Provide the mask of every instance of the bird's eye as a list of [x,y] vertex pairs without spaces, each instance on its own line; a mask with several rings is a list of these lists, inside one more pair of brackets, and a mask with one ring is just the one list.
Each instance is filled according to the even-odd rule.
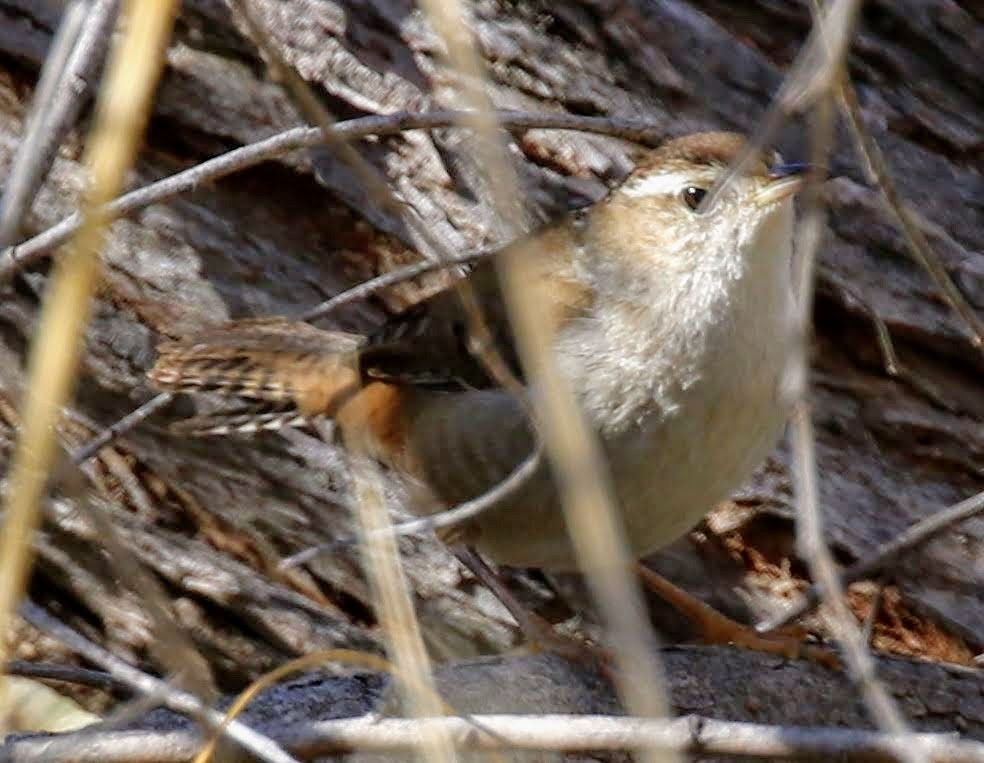
[[694,186],[688,186],[681,192],[681,196],[683,203],[692,210],[696,211],[700,204],[707,194],[705,189]]

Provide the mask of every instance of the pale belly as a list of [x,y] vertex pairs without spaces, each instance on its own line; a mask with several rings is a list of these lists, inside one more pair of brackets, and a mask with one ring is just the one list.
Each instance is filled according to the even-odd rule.
[[[665,420],[654,420],[606,445],[616,501],[630,551],[638,558],[665,546],[690,530],[706,513],[740,486],[776,445],[785,423],[785,412],[776,400],[774,378],[771,374],[754,389],[728,391],[726,396],[706,396],[707,404],[682,406],[688,412]],[[516,500],[480,519],[475,546],[495,562],[520,567],[538,567],[557,571],[577,569],[577,560],[567,534],[563,513],[550,480],[545,474],[533,480]]]

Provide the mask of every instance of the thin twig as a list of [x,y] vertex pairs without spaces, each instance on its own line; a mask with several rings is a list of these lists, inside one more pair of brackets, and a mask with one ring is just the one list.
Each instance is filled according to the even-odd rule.
[[383,289],[432,272],[469,264],[492,253],[490,252],[481,252],[462,256],[446,261],[425,261],[406,266],[375,277],[357,285],[307,310],[298,316],[298,320],[313,321],[322,318],[351,303],[365,299]]
[[321,129],[325,142],[338,157],[353,171],[366,191],[371,201],[398,219],[404,219],[416,233],[421,234],[420,226],[408,211],[403,203],[390,188],[382,174],[364,159],[352,145],[350,139],[334,132],[335,121],[307,83],[282,57],[274,45],[267,32],[254,16],[247,0],[227,0],[236,10],[250,37],[260,52],[272,76],[281,83],[290,98],[308,123]]
[[[394,536],[417,535],[432,532],[464,523],[471,520],[504,501],[521,488],[540,467],[542,460],[542,447],[538,444],[533,453],[517,466],[504,480],[480,496],[438,513],[393,525],[386,531]],[[282,560],[280,568],[289,568],[306,563],[323,554],[331,552],[358,542],[356,537],[333,538],[333,540],[304,550]]]
[[[984,490],[967,499],[929,516],[912,525],[894,538],[881,546],[872,554],[851,567],[840,576],[840,584],[843,588],[856,581],[867,578],[885,569],[901,556],[927,542],[940,533],[984,512]],[[757,626],[757,630],[762,633],[772,631],[787,625],[805,614],[819,603],[819,586],[813,585],[799,601],[778,617]]]
[[831,272],[818,267],[823,278],[835,288],[850,302],[857,306],[871,321],[874,328],[885,371],[889,376],[906,383],[941,408],[952,413],[959,412],[958,406],[946,399],[934,384],[902,363],[895,349],[888,326],[875,309],[870,305],[851,287]]
[[23,214],[30,206],[46,164],[50,158],[43,149],[49,133],[50,112],[55,104],[60,84],[84,22],[87,8],[85,0],[73,0],[65,6],[59,25],[45,59],[24,128],[23,136],[14,159],[0,205],[0,245],[6,245],[17,235]]
[[916,747],[945,761],[984,761],[984,743],[960,740],[957,735],[911,734],[894,737],[872,731],[826,727],[773,726],[690,716],[668,719],[557,715],[550,716],[476,715],[471,718],[494,732],[495,737],[486,736],[460,718],[428,719],[424,721],[367,719],[319,722],[309,725],[314,737],[309,745],[299,738],[296,750],[314,755],[347,749],[366,749],[375,742],[375,749],[406,749],[421,725],[437,724],[449,730],[458,746],[492,750],[504,742],[512,749],[571,751],[653,749],[710,756],[725,755],[748,756],[786,760],[801,758],[831,760],[897,760],[900,747]]
[[[338,139],[351,141],[371,136],[388,136],[411,130],[461,127],[466,114],[455,109],[424,113],[402,112],[378,116],[367,116],[336,123],[328,130],[312,127],[296,127],[220,155],[115,199],[103,211],[109,220],[127,216],[151,204],[163,202],[210,182],[296,150],[325,144],[329,134]],[[666,130],[643,120],[611,117],[589,117],[563,113],[539,114],[511,111],[495,112],[495,119],[503,129],[518,131],[533,129],[558,129],[596,133],[644,143],[657,142],[666,136]],[[70,237],[78,228],[80,221],[78,214],[73,214],[24,242],[0,251],[0,284],[21,270],[33,265]]]
[[[578,751],[593,752],[655,748],[702,756],[753,758],[767,760],[833,760],[855,763],[896,761],[900,745],[916,745],[934,760],[950,763],[981,763],[984,759],[984,743],[960,739],[956,734],[918,734],[896,737],[870,730],[829,727],[782,726],[732,721],[692,715],[671,719],[647,719],[601,715],[487,715],[466,719],[454,717],[411,719],[372,716],[296,724],[278,730],[278,740],[297,755],[312,758],[357,750],[396,753],[412,750],[423,731],[439,729],[453,739],[459,749],[482,750]],[[200,733],[192,729],[165,731],[83,731],[51,736],[14,739],[0,746],[0,755],[26,763],[55,759],[53,751],[71,752],[72,761],[84,763],[183,763],[193,756],[202,743]],[[479,722],[486,731],[478,731],[469,721]]]
[[[206,706],[195,696],[171,686],[167,682],[143,672],[125,662],[56,618],[29,599],[21,603],[20,614],[28,623],[50,635],[91,663],[101,666],[117,680],[139,693],[158,697],[162,704],[174,711],[197,719],[202,717],[213,729],[222,724],[225,715]],[[224,734],[267,763],[298,763],[294,758],[283,751],[270,739],[237,720],[225,725]]]
[[125,690],[129,693],[129,686],[107,672],[83,668],[71,665],[66,665],[44,662],[35,662],[23,660],[13,660],[4,665],[4,672],[9,675],[51,681],[57,681],[111,691]]
[[36,193],[65,135],[72,126],[86,100],[91,80],[103,61],[119,6],[119,0],[77,0],[64,8],[58,31],[47,54],[20,146],[6,181],[0,212],[0,246],[6,246],[16,238],[25,212],[30,208]]
[[158,410],[170,403],[174,396],[171,392],[160,393],[107,427],[91,440],[71,453],[70,458],[73,463],[80,464],[97,454],[99,450],[111,443],[126,432]]

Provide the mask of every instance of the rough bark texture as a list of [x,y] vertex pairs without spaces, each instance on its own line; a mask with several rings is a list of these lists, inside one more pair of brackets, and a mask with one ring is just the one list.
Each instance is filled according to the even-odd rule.
[[[174,617],[208,659],[220,689],[232,690],[291,656],[318,648],[380,646],[355,550],[343,549],[289,576],[274,571],[279,557],[350,530],[343,459],[304,433],[200,442],[167,435],[160,418],[132,433],[85,467],[86,477],[127,543],[161,580],[172,599]],[[828,538],[843,563],[862,557],[912,523],[984,488],[984,358],[923,271],[913,261],[876,192],[866,186],[846,132],[841,132],[829,182],[830,232],[823,248],[816,315],[815,391],[822,500]],[[230,317],[296,313],[360,280],[415,258],[401,224],[371,203],[351,174],[323,150],[264,164],[114,224],[78,392],[63,438],[72,448],[150,395],[143,378],[157,342]],[[672,133],[706,126],[752,130],[809,27],[808,3],[624,0],[580,2],[476,2],[472,6],[479,49],[489,66],[492,100],[502,108],[643,117]],[[936,252],[973,306],[984,311],[984,194],[981,177],[984,24],[978,3],[943,0],[869,0],[849,62],[866,120]],[[454,77],[438,59],[439,44],[413,3],[394,0],[341,3],[310,0],[253,0],[283,55],[318,90],[337,117],[455,105]],[[295,113],[219,0],[185,1],[143,154],[130,185],[140,185],[299,122]],[[776,611],[803,583],[805,573],[791,548],[793,507],[787,450],[780,448],[746,489],[715,513],[701,532],[657,557],[655,565],[716,604],[755,617]],[[947,533],[897,564],[874,632],[877,648],[966,663],[984,642],[984,520],[977,518]],[[77,495],[57,496],[41,538],[31,595],[124,656],[148,663],[154,633],[137,597],[113,579],[90,527],[77,516]],[[497,243],[462,132],[445,130],[368,142],[360,146],[426,220],[466,250]],[[401,542],[429,643],[438,661],[509,647],[517,636],[485,591],[476,590],[437,541],[422,537]],[[634,147],[620,140],[535,129],[513,139],[513,153],[536,221],[594,198],[631,166]],[[50,0],[0,0],[0,167],[9,165],[60,4]],[[4,454],[9,453],[25,354],[47,277],[43,265],[17,277],[0,300],[0,385]],[[82,128],[58,158],[32,213],[31,230],[41,230],[73,211],[83,179],[77,156]],[[755,665],[757,657],[705,660],[698,651],[667,655],[708,687],[699,713],[734,706],[746,686],[729,680],[734,664]],[[418,284],[392,290],[333,319],[345,328],[369,326],[428,286]],[[923,385],[886,376],[866,309],[885,320],[904,364]],[[549,612],[561,609],[541,579],[516,573],[513,580]],[[785,130],[779,143],[787,155],[803,155],[805,127],[797,122]],[[794,700],[800,723],[833,721],[822,704]],[[864,615],[873,586],[854,588],[851,603]],[[961,730],[980,736],[984,720],[979,707]],[[576,579],[553,583],[578,600]],[[890,679],[910,675],[893,662]],[[28,635],[22,650],[38,651]]]

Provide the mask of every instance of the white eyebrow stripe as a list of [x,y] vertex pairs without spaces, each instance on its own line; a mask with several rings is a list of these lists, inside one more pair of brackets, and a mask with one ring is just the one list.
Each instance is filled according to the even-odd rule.
[[692,179],[682,173],[667,173],[644,176],[634,180],[621,187],[621,192],[630,197],[640,197],[662,195],[683,190],[686,186],[694,184]]

